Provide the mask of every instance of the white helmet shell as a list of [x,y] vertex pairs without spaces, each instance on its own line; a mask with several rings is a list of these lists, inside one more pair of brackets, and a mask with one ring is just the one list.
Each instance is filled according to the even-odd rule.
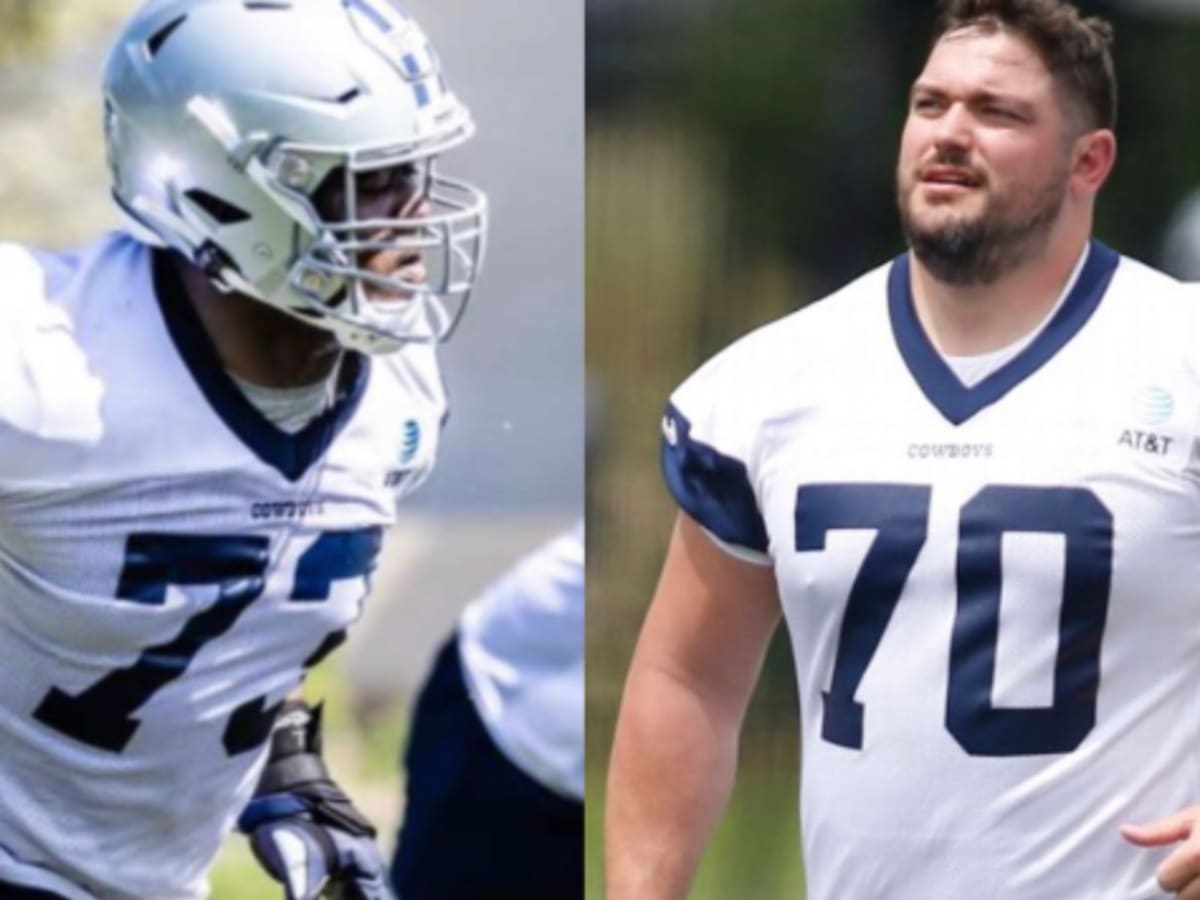
[[[445,340],[458,322],[479,273],[486,241],[486,200],[478,188],[435,172],[434,157],[466,141],[475,131],[469,113],[448,89],[435,53],[416,21],[383,0],[151,0],[132,17],[115,43],[105,69],[106,137],[115,199],[140,235],[175,249],[204,269],[219,289],[242,293],[334,333],[345,347],[371,353],[392,352],[410,341],[431,342]],[[368,170],[415,165],[424,179],[423,203],[385,218],[357,217],[356,176]],[[332,172],[345,173],[345,217],[325,220],[313,202],[313,194]],[[421,257],[421,277],[370,271],[363,260],[383,250]]]

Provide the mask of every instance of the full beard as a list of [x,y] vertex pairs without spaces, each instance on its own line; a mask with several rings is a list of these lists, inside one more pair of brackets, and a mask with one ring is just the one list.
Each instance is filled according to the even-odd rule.
[[935,278],[944,283],[959,286],[988,286],[1040,252],[1061,210],[1066,194],[1065,178],[1054,177],[1043,184],[1029,201],[1016,210],[987,208],[973,218],[957,217],[931,228],[920,226],[911,212],[911,188],[907,195],[901,190],[898,203],[902,230],[913,253]]

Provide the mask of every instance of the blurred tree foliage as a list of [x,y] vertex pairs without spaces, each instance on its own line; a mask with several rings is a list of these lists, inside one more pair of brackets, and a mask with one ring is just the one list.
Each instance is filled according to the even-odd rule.
[[0,64],[4,63],[16,54],[39,44],[43,40],[53,4],[31,0],[0,0]]
[[[696,126],[712,136],[728,155],[727,187],[735,194],[736,233],[750,254],[780,253],[816,268],[820,288],[831,288],[901,249],[893,201],[894,159],[909,87],[924,60],[934,20],[933,4],[903,0],[806,0],[802,9],[789,0],[755,0],[724,6],[697,26],[673,103]],[[1131,255],[1154,260],[1167,212],[1200,180],[1200,93],[1182,89],[1200,46],[1200,20],[1157,19],[1130,15],[1126,7],[1084,2],[1083,11],[1103,13],[1117,28],[1116,60],[1121,91],[1120,162],[1099,204],[1098,234]]]
[[5,125],[0,149],[0,232],[6,237],[49,248],[67,247],[115,224],[113,206],[107,197],[101,122],[100,72],[114,30],[140,0],[0,0],[0,115]]
[[0,66],[26,62],[46,62],[49,51],[71,45],[78,46],[106,37],[141,0],[0,0]]
[[888,234],[890,134],[895,131],[897,86],[889,75],[888,42],[880,39],[877,23],[862,5],[838,0],[807,0],[800,16],[791,0],[760,0],[751,3],[727,4],[696,33],[689,71],[681,85],[679,105],[693,126],[711,134],[726,156],[725,184],[734,197],[735,233],[743,255],[751,258],[796,253],[820,262],[823,270],[838,271],[860,269],[879,259]]

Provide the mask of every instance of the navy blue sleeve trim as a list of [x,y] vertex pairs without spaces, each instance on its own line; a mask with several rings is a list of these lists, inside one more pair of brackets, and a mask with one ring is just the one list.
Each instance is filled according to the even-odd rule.
[[708,445],[692,440],[690,422],[672,404],[668,404],[664,417],[661,459],[665,481],[680,508],[718,538],[728,543],[765,553],[769,547],[766,529],[743,462],[724,455]]

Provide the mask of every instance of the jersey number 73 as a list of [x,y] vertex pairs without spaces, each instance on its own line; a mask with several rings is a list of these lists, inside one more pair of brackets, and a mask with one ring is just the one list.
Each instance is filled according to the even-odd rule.
[[[118,582],[117,598],[148,604],[163,604],[168,585],[217,585],[217,601],[190,617],[171,641],[145,648],[131,665],[112,670],[76,696],[53,686],[35,709],[33,718],[83,743],[119,754],[127,745],[141,724],[133,714],[167,684],[181,677],[201,648],[228,632],[264,589],[269,560],[267,537],[256,535],[189,535],[138,532],[128,537],[124,562]],[[317,602],[328,599],[333,580],[366,576],[373,568],[381,543],[380,527],[324,532],[299,558],[290,603]],[[279,707],[262,696],[242,704],[231,715],[223,735],[224,750],[231,756],[253,749],[265,742]],[[344,631],[334,631],[302,663],[303,670],[316,664],[344,640]]]

